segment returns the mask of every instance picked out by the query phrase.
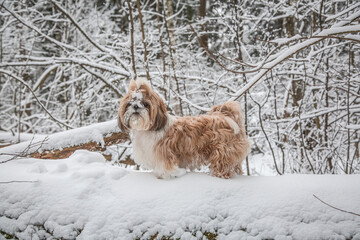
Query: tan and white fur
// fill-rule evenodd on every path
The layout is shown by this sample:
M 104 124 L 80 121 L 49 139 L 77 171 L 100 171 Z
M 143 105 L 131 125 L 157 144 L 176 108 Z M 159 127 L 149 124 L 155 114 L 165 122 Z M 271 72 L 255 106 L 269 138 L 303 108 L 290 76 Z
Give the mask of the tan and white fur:
M 240 104 L 236 102 L 227 102 L 213 107 L 208 114 L 196 116 L 178 117 L 168 114 L 165 104 L 161 98 L 150 86 L 146 80 L 139 79 L 130 81 L 129 91 L 120 101 L 118 116 L 118 126 L 125 132 L 131 131 L 133 139 L 133 156 L 136 163 L 153 170 L 154 174 L 159 178 L 167 178 L 180 176 L 186 173 L 186 169 L 194 170 L 204 165 L 209 165 L 211 175 L 223 178 L 229 178 L 235 174 L 242 174 L 242 163 L 250 150 L 250 144 L 246 136 Z

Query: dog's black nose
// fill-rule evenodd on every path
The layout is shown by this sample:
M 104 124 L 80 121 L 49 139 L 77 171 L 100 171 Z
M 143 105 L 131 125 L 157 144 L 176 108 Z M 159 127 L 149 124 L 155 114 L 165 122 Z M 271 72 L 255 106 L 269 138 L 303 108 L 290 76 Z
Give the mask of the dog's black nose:
M 135 111 L 136 110 L 139 108 L 137 104 L 136 103 L 133 107 Z

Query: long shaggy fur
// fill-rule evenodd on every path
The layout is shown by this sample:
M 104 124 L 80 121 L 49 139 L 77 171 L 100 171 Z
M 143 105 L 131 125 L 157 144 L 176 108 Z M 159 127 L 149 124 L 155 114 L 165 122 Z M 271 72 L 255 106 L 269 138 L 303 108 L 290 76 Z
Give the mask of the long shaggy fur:
M 175 117 L 167 114 L 165 105 L 161 98 L 150 87 L 145 81 L 132 81 L 130 85 L 129 91 L 126 96 L 120 100 L 119 115 L 118 114 L 119 127 L 124 131 L 132 131 L 133 135 L 133 150 L 135 162 L 153 170 L 158 177 L 163 178 L 180 175 L 179 169 L 183 169 L 187 168 L 193 170 L 204 165 L 208 165 L 213 176 L 224 178 L 231 178 L 235 173 L 242 174 L 242 163 L 250 150 L 250 144 L 246 136 L 240 104 L 236 102 L 227 102 L 213 107 L 209 113 L 205 115 L 182 117 Z M 126 122 L 124 117 L 135 111 L 140 112 L 135 116 L 130 118 L 130 122 Z

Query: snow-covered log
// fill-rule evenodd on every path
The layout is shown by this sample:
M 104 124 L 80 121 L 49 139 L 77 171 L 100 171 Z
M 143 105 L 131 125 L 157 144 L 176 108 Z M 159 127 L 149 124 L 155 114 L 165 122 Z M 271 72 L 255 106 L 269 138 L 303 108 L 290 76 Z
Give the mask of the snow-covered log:
M 15 155 L 24 156 L 28 155 L 35 158 L 41 158 L 54 159 L 65 158 L 71 155 L 75 150 L 84 149 L 92 151 L 104 151 L 108 146 L 124 142 L 129 139 L 128 134 L 122 132 L 118 129 L 116 120 L 112 120 L 106 122 L 94 124 L 89 126 L 69 130 L 49 135 L 43 135 L 39 137 L 35 137 L 31 140 L 27 141 L 0 149 L 0 161 L 6 161 L 10 159 Z

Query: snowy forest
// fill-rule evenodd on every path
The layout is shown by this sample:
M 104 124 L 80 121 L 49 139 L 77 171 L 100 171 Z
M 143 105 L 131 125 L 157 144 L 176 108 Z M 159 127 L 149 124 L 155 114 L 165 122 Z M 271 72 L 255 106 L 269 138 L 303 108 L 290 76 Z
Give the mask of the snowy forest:
M 271 167 L 275 173 L 351 174 L 360 172 L 359 136 L 360 119 L 360 3 L 356 1 L 293 0 L 279 1 L 244 0 L 222 1 L 191 0 L 187 1 L 169 0 L 144 1 L 140 0 L 102 0 L 92 1 L 76 0 L 22 1 L 1 1 L 0 20 L 0 132 L 11 133 L 14 142 L 19 142 L 22 134 L 50 134 L 115 119 L 119 100 L 127 91 L 129 80 L 144 76 L 163 98 L 171 114 L 178 115 L 197 115 L 207 112 L 211 106 L 230 100 L 241 102 L 245 116 L 246 130 L 252 145 L 251 153 L 246 161 L 246 174 L 256 173 L 251 161 L 252 156 L 262 155 L 271 160 Z M 117 164 L 132 155 L 126 151 L 132 144 L 123 144 L 111 151 L 112 161 Z
M 360 239 L 360 4 L 359 0 L 233 0 L 227 1 L 191 0 L 0 0 L 0 239 L 179 239 L 183 240 L 248 239 L 324 240 L 331 239 Z M 252 148 L 243 165 L 244 174 L 227 179 L 210 176 L 207 166 L 193 172 L 184 170 L 184 176 L 158 180 L 150 170 L 138 165 L 134 161 L 131 135 L 121 131 L 117 124 L 119 100 L 127 94 L 130 80 L 144 78 L 163 99 L 169 114 L 180 116 L 194 116 L 207 113 L 214 105 L 238 100 L 244 113 L 245 129 Z

